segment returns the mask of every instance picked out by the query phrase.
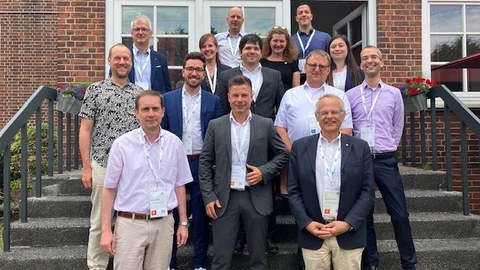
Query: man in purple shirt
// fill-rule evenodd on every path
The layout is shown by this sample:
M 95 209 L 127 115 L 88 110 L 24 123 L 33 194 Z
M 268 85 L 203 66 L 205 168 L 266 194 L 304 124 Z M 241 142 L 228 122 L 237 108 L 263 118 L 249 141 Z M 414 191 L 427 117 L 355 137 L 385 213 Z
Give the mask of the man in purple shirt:
M 396 151 L 402 135 L 404 124 L 404 111 L 403 102 L 400 90 L 383 82 L 380 77 L 380 71 L 384 64 L 380 50 L 373 46 L 367 46 L 361 52 L 361 68 L 365 73 L 365 79 L 362 84 L 346 92 L 352 110 L 353 128 L 353 135 L 368 142 L 371 150 L 374 168 L 374 178 L 378 188 L 381 193 L 391 219 L 403 269 L 415 269 L 416 259 L 416 254 L 412 236 L 402 179 L 399 173 L 396 155 Z M 379 261 L 373 219 L 373 208 L 367 221 L 367 247 L 364 251 L 362 263 L 365 269 L 377 269 Z

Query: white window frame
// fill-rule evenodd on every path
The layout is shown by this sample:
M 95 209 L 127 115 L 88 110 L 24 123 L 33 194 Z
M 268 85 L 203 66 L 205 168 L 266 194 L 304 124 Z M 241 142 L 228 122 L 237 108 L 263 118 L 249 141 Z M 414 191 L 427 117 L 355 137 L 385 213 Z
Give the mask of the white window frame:
M 422 68 L 424 76 L 429 77 L 431 76 L 430 43 L 431 41 L 430 34 L 431 36 L 430 25 L 430 5 L 461 5 L 480 4 L 480 0 L 468 0 L 463 1 L 459 0 L 422 0 L 422 35 L 423 39 L 422 46 Z M 459 92 L 453 92 L 461 101 L 471 108 L 480 108 L 480 92 L 468 92 L 467 86 L 467 82 L 465 80 L 463 83 L 463 91 Z M 463 44 L 462 55 L 466 55 L 466 51 L 465 44 Z M 462 15 L 463 24 L 465 24 L 465 17 L 466 16 Z M 462 28 L 463 34 L 463 38 L 465 38 L 466 33 Z M 464 69 L 462 75 L 465 76 L 466 74 L 466 69 Z M 439 106 L 443 106 L 443 102 L 440 103 Z

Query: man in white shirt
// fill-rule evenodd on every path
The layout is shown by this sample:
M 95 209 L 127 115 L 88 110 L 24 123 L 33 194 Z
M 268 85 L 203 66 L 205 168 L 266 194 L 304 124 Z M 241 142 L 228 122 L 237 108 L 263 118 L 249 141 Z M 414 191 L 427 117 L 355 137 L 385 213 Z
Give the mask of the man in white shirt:
M 239 49 L 239 45 L 240 39 L 248 33 L 241 31 L 244 20 L 244 16 L 243 11 L 241 7 L 233 7 L 228 10 L 226 20 L 229 27 L 228 31 L 219 33 L 215 35 L 218 43 L 218 51 L 220 63 L 234 68 L 240 66 L 241 60 Z

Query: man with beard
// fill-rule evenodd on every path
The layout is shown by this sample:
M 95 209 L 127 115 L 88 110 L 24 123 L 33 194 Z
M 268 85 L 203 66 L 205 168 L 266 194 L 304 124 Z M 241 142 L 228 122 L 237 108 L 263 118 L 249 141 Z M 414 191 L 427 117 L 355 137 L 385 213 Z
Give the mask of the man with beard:
M 132 70 L 129 75 L 129 80 L 143 88 L 145 90 L 149 89 L 157 91 L 163 94 L 171 90 L 171 87 L 168 70 L 167 60 L 165 56 L 155 51 L 149 47 L 149 41 L 152 35 L 152 30 L 150 19 L 144 15 L 139 15 L 134 18 L 131 23 L 131 32 L 133 43 L 131 49 L 133 57 Z
M 203 54 L 196 52 L 192 52 L 185 55 L 182 73 L 185 82 L 182 88 L 172 92 L 165 94 L 165 105 L 166 111 L 162 123 L 163 128 L 170 131 L 182 140 L 187 156 L 194 182 L 187 184 L 187 189 L 190 195 L 190 208 L 192 216 L 194 252 L 193 262 L 194 268 L 199 270 L 206 269 L 207 263 L 207 254 L 209 238 L 208 235 L 208 218 L 206 214 L 200 190 L 198 177 L 199 155 L 203 146 L 203 142 L 209 121 L 221 115 L 221 110 L 219 98 L 211 93 L 201 89 L 200 85 L 205 76 L 206 60 Z M 176 269 L 176 245 L 174 244 L 171 264 L 170 269 Z M 188 225 L 187 220 L 180 220 L 180 225 Z
M 111 77 L 102 81 L 92 84 L 88 87 L 79 116 L 81 120 L 79 136 L 79 146 L 82 158 L 83 169 L 82 174 L 82 183 L 85 188 L 92 190 L 91 197 L 92 206 L 90 220 L 90 229 L 87 256 L 87 264 L 90 270 L 105 270 L 108 264 L 109 255 L 100 248 L 101 226 L 101 199 L 107 162 L 110 148 L 114 140 L 123 134 L 138 127 L 138 123 L 135 117 L 135 97 L 142 91 L 140 87 L 130 82 L 127 77 L 132 67 L 132 59 L 130 50 L 124 44 L 116 44 L 109 51 L 108 61 L 111 71 Z
M 239 49 L 239 43 L 242 37 L 248 33 L 241 31 L 242 26 L 244 22 L 244 16 L 243 11 L 241 7 L 233 7 L 228 10 L 228 12 L 226 20 L 229 27 L 228 31 L 219 33 L 215 35 L 218 43 L 218 50 L 220 63 L 234 68 L 240 66 L 241 60 Z

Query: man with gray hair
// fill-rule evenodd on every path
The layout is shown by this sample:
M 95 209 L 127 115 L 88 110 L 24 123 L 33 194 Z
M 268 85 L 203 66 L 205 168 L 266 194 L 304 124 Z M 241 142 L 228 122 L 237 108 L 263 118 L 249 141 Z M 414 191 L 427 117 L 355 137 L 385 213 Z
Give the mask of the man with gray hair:
M 223 64 L 229 66 L 233 68 L 238 67 L 242 61 L 240 56 L 239 43 L 242 37 L 248 33 L 241 31 L 244 20 L 244 16 L 243 11 L 241 7 L 231 7 L 228 11 L 226 19 L 227 23 L 229 27 L 228 31 L 219 33 L 214 36 L 218 40 L 218 45 L 219 61 Z
M 167 60 L 165 56 L 155 51 L 149 47 L 149 42 L 152 35 L 152 30 L 150 19 L 144 15 L 134 17 L 131 23 L 131 32 L 133 43 L 131 50 L 133 58 L 132 65 L 132 69 L 128 77 L 131 82 L 136 84 L 146 90 L 154 90 L 163 94 L 172 90 L 171 87 L 168 70 Z

